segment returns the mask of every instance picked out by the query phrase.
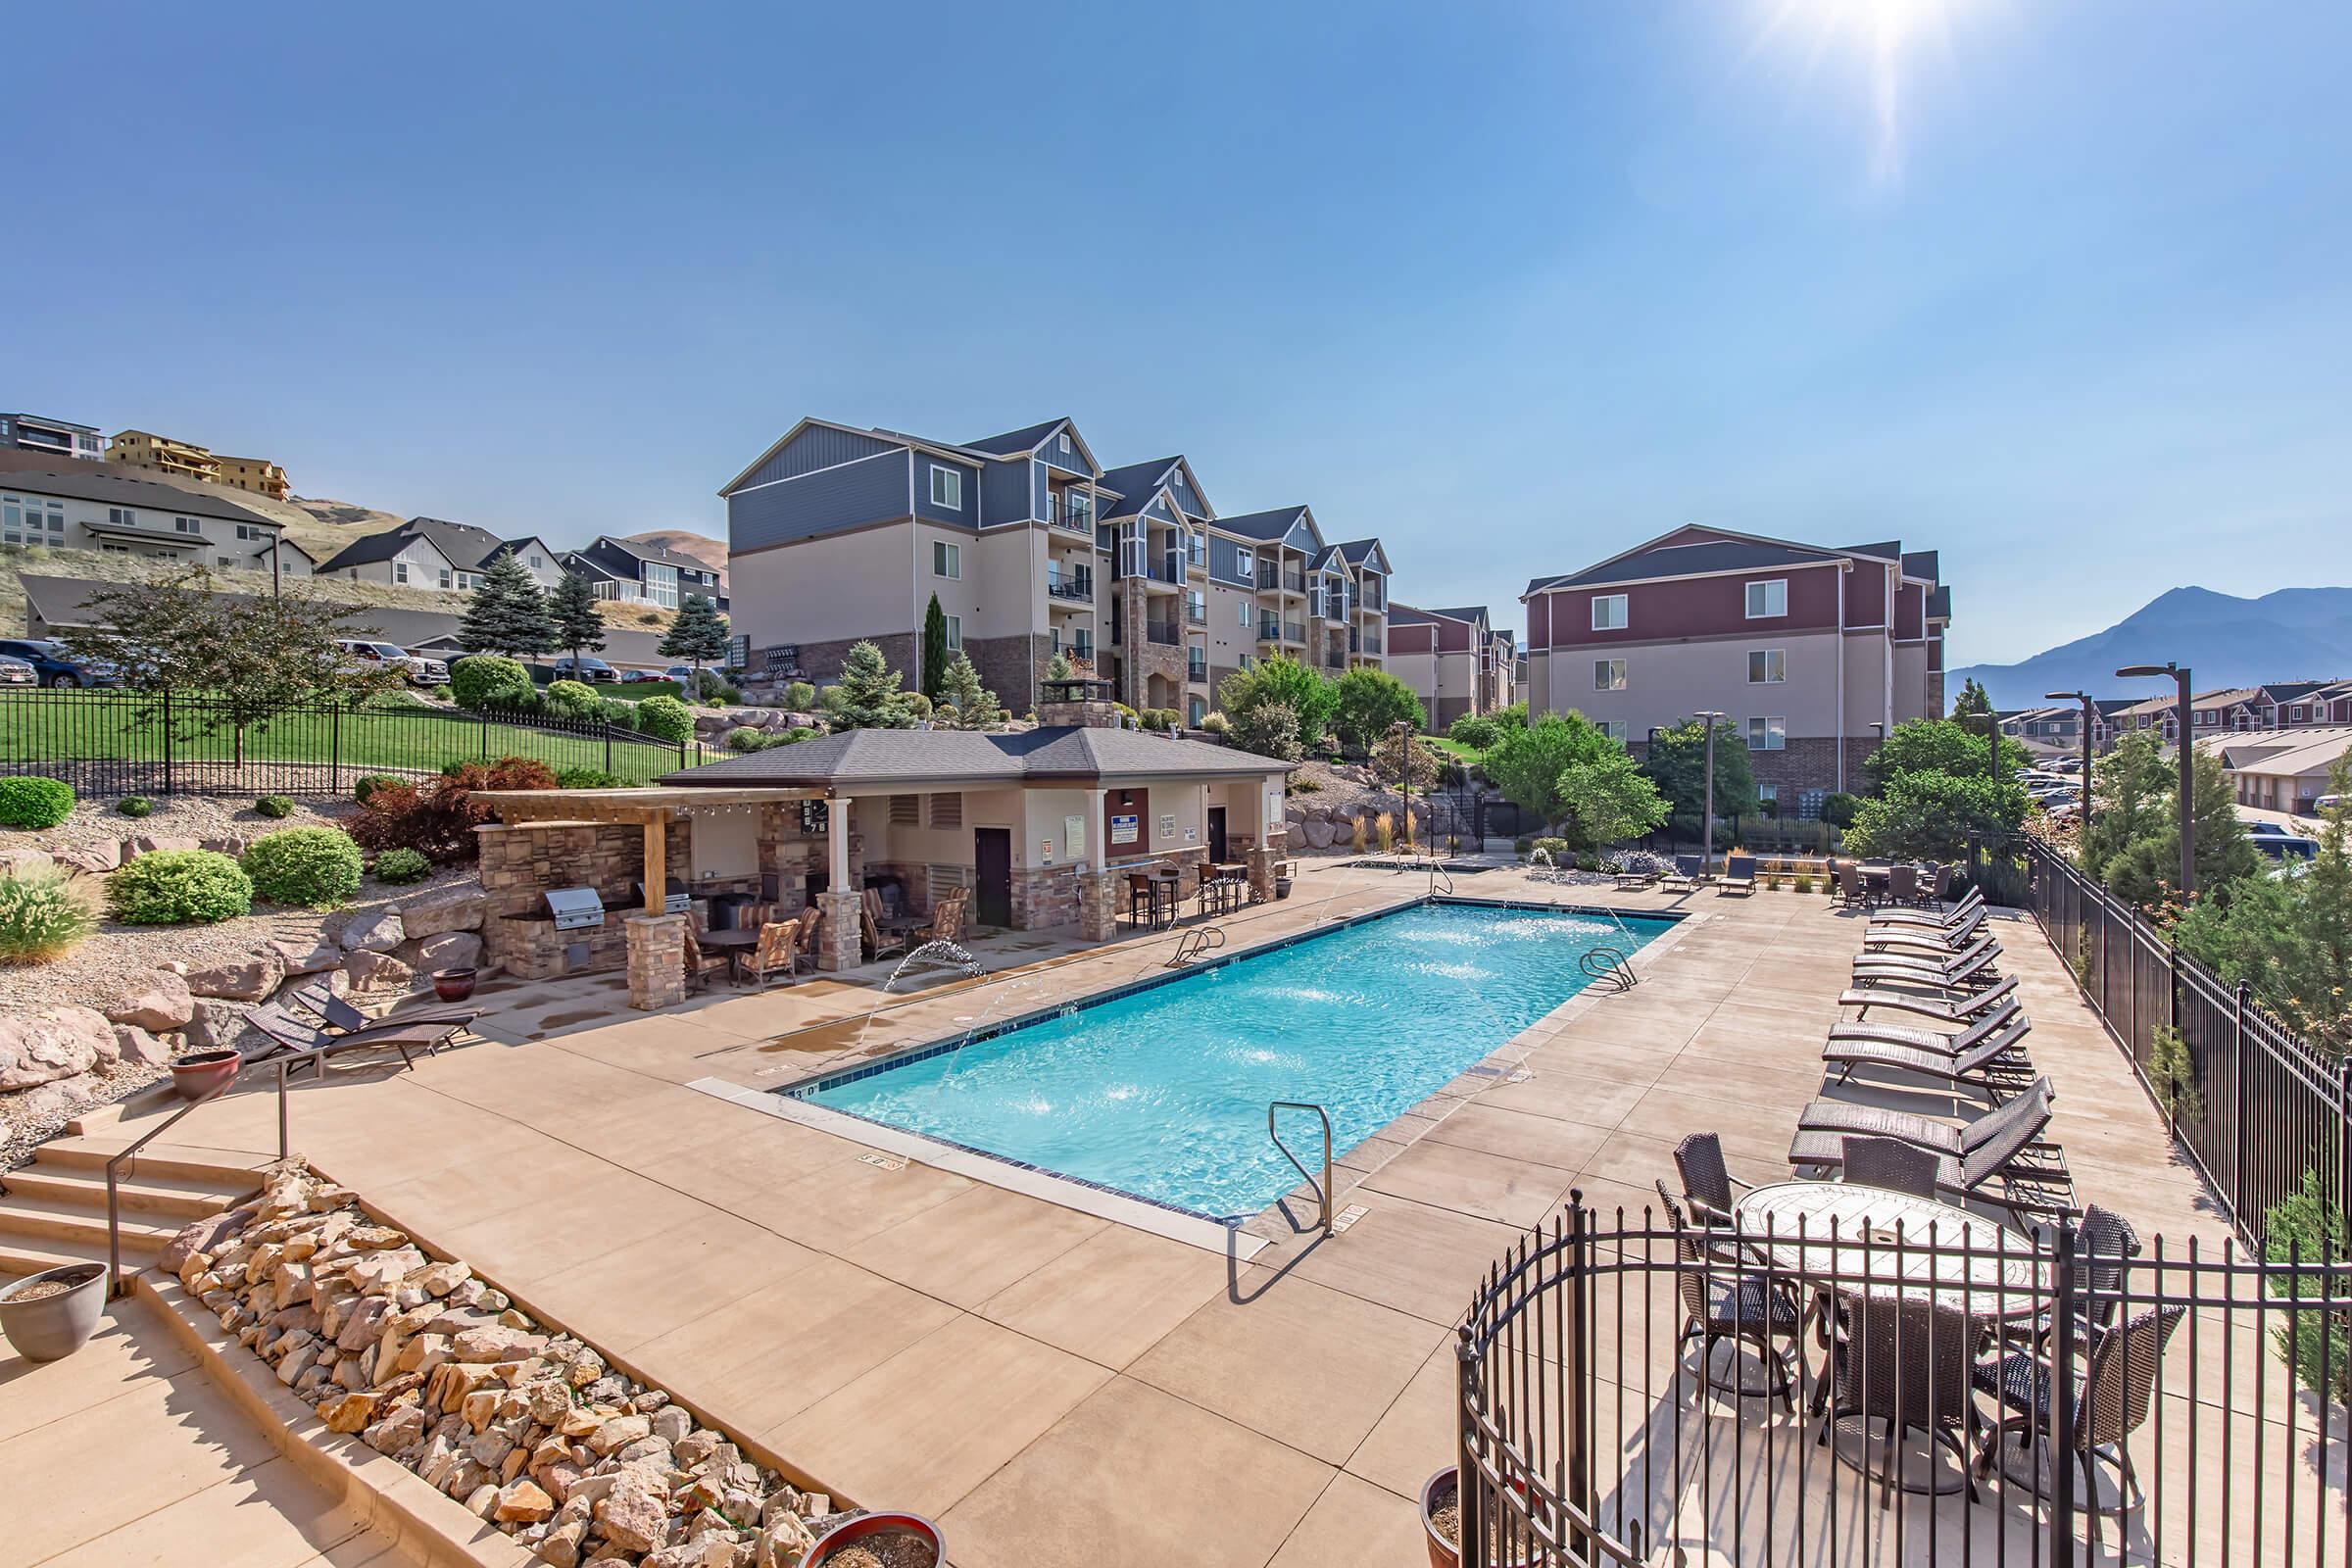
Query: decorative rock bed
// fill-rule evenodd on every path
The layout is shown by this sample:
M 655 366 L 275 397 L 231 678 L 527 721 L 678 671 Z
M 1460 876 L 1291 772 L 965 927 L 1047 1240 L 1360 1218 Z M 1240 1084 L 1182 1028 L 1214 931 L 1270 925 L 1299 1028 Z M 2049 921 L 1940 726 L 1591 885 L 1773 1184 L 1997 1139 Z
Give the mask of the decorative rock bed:
M 614 1371 L 593 1348 L 537 1324 L 462 1261 L 430 1258 L 405 1234 L 368 1217 L 352 1195 L 294 1160 L 270 1167 L 261 1193 L 244 1206 L 185 1228 L 165 1252 L 162 1265 L 335 1432 L 355 1435 L 560 1568 L 591 1560 L 667 1568 L 798 1568 L 833 1504 L 749 1460 L 725 1433 L 699 1424 L 667 1396 Z

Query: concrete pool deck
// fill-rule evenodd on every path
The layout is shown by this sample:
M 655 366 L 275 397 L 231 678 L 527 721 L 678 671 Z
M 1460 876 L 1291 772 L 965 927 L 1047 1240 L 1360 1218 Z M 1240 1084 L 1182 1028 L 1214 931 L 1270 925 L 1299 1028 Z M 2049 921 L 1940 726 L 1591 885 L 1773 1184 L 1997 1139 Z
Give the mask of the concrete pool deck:
M 1347 1159 L 1359 1220 L 1336 1239 L 1275 1226 L 1246 1261 L 733 1104 L 686 1086 L 710 1078 L 757 1090 L 1158 971 L 1176 937 L 1164 931 L 1091 950 L 1039 934 L 980 945 L 997 975 L 877 1005 L 880 968 L 759 995 L 717 989 L 670 1012 L 616 1018 L 575 985 L 514 988 L 474 1044 L 401 1073 L 340 1072 L 293 1097 L 295 1146 L 400 1222 L 860 1502 L 914 1508 L 941 1520 L 959 1568 L 1412 1563 L 1422 1550 L 1411 1495 L 1452 1453 L 1450 1329 L 1485 1267 L 1578 1187 L 1590 1204 L 1640 1207 L 1683 1133 L 1714 1129 L 1741 1177 L 1779 1179 L 1795 1109 L 1821 1090 L 1820 1046 L 1860 934 L 1819 895 L 1670 896 L 1536 882 L 1509 868 L 1455 879 L 1461 895 L 1695 913 L 1635 960 L 1645 982 L 1622 997 L 1589 991 L 1503 1047 L 1528 1075 L 1471 1076 Z M 2001 932 L 2034 1028 L 2034 1057 L 2060 1084 L 2058 1128 L 2086 1198 L 2123 1209 L 2147 1233 L 2218 1246 L 2224 1229 L 2103 1030 L 2031 922 Z M 1308 863 L 1292 900 L 1229 918 L 1237 947 L 1423 894 L 1423 879 Z M 241 1094 L 198 1111 L 170 1135 L 173 1143 L 250 1152 L 275 1149 L 272 1098 Z M 89 1140 L 120 1146 L 136 1122 Z

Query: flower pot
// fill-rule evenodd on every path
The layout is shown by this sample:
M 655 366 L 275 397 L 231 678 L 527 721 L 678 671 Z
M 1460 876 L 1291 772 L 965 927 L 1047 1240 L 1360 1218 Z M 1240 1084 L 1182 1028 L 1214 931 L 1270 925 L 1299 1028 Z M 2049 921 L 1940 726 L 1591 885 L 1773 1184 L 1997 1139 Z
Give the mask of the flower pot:
M 1285 877 L 1275 879 L 1274 886 L 1276 900 L 1287 900 L 1292 890 L 1292 879 Z
M 856 1516 L 821 1532 L 808 1549 L 803 1560 L 808 1568 L 822 1568 L 836 1550 L 874 1537 L 896 1534 L 913 1536 L 931 1545 L 938 1568 L 948 1568 L 944 1541 L 937 1527 L 929 1520 L 911 1513 L 874 1512 Z
M 1457 1494 L 1458 1472 L 1450 1466 L 1433 1473 L 1425 1482 L 1420 1494 L 1420 1511 L 1431 1568 L 1459 1568 L 1459 1549 L 1440 1533 L 1434 1517 L 1439 1509 L 1451 1503 Z
M 224 1088 L 234 1078 L 242 1063 L 241 1054 L 233 1049 L 221 1049 L 191 1054 L 176 1060 L 171 1065 L 174 1088 L 183 1099 L 196 1101 Z
M 478 974 L 477 967 L 468 965 L 441 969 L 430 972 L 437 999 L 447 1002 L 461 1002 L 469 999 L 475 990 Z
M 37 1273 L 0 1290 L 0 1330 L 20 1354 L 30 1361 L 50 1361 L 68 1356 L 88 1341 L 97 1330 L 106 1297 L 106 1266 L 98 1263 L 75 1263 Z M 69 1288 L 31 1299 L 22 1298 L 36 1289 L 45 1293 L 58 1284 Z

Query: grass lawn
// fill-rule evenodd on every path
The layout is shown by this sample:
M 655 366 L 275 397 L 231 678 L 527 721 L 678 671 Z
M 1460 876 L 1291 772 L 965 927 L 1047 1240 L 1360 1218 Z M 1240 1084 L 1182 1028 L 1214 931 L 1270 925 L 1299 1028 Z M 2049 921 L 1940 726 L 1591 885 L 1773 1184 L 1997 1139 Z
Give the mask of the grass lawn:
M 1483 761 L 1484 750 L 1471 747 L 1443 735 L 1424 736 L 1433 748 L 1466 766 L 1476 765 Z
M 426 707 L 393 706 L 341 712 L 308 711 L 284 716 L 244 736 L 243 758 L 248 763 L 339 763 L 349 779 L 369 771 L 438 771 L 445 763 L 514 756 L 537 759 L 557 767 L 608 768 L 625 783 L 643 783 L 681 765 L 675 745 L 613 737 L 609 750 L 604 737 L 523 724 L 479 721 L 467 714 Z M 0 698 L 0 764 L 117 760 L 160 763 L 165 754 L 161 726 L 136 722 L 149 704 L 141 699 L 104 691 L 58 691 Z M 175 708 L 171 753 L 175 763 L 233 763 L 239 756 L 234 732 L 197 733 Z M 703 760 L 698 748 L 688 748 L 688 762 Z

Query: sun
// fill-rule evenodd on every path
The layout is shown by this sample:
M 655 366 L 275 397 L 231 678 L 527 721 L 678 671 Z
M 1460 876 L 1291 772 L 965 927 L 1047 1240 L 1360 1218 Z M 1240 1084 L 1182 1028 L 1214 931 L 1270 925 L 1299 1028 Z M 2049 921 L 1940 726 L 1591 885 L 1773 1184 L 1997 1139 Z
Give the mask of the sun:
M 1865 75 L 1874 124 L 1871 165 L 1874 180 L 1890 181 L 1900 176 L 1902 161 L 1902 85 L 1905 67 L 1924 39 L 1945 40 L 1960 12 L 1984 9 L 1984 0 L 1761 0 L 1766 18 L 1757 43 L 1792 42 L 1809 52 L 1808 70 L 1832 53 L 1855 56 Z

